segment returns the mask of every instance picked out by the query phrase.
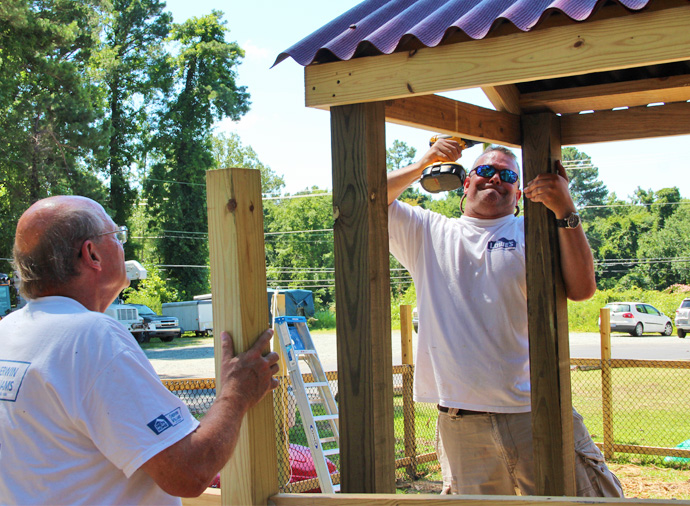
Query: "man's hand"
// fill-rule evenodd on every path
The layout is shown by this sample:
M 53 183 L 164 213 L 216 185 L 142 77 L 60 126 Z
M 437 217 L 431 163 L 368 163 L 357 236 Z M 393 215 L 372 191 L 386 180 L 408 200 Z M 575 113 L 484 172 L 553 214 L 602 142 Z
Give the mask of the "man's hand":
M 250 349 L 235 356 L 232 338 L 228 332 L 221 332 L 222 355 L 220 380 L 221 384 L 221 395 L 231 397 L 234 402 L 240 402 L 246 411 L 260 401 L 268 391 L 275 389 L 278 385 L 278 380 L 273 377 L 278 371 L 279 367 L 277 363 L 279 358 L 277 353 L 273 352 L 262 355 L 263 350 L 267 348 L 273 335 L 273 331 L 269 329 L 264 332 Z
M 559 174 L 540 174 L 527 184 L 524 189 L 524 196 L 534 202 L 541 202 L 554 213 L 557 219 L 562 219 L 577 210 L 568 189 L 568 180 L 566 172 L 560 161 L 556 161 L 555 164 Z
M 423 156 L 418 163 L 423 168 L 433 163 L 438 162 L 455 161 L 461 157 L 462 153 L 462 149 L 457 141 L 443 138 L 436 141 Z

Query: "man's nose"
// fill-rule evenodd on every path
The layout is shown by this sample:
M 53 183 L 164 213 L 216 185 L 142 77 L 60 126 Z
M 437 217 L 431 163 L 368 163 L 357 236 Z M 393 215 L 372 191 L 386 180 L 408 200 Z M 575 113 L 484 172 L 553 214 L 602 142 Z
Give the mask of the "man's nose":
M 490 179 L 490 183 L 491 182 L 496 185 L 500 185 L 502 182 L 500 178 L 500 174 L 498 170 L 497 169 Z

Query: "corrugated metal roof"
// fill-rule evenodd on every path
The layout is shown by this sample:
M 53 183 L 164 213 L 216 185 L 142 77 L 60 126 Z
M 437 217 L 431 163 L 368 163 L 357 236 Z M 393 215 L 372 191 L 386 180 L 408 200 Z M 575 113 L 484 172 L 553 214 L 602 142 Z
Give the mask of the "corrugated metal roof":
M 478 39 L 484 38 L 492 28 L 505 21 L 510 22 L 522 31 L 528 31 L 552 12 L 560 12 L 577 21 L 584 21 L 606 2 L 602 0 L 365 0 L 283 52 L 277 58 L 274 65 L 289 57 L 304 66 L 317 62 L 349 59 L 364 54 L 389 54 L 410 41 L 416 41 L 427 47 L 435 47 L 450 34 L 461 31 L 471 38 Z M 639 10 L 645 7 L 651 0 L 614 0 L 630 10 Z

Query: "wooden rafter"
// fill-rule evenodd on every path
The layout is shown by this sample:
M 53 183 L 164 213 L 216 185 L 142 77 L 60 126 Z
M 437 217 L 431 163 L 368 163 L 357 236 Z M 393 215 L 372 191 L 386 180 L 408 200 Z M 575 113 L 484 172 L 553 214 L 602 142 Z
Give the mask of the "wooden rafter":
M 500 112 L 435 95 L 428 95 L 395 100 L 386 102 L 386 120 L 389 122 L 437 132 L 451 134 L 484 142 L 497 143 L 514 147 L 520 147 L 520 117 L 509 113 Z
M 517 87 L 512 84 L 499 86 L 487 87 L 481 88 L 487 97 L 491 102 L 497 111 L 507 112 L 519 115 L 521 112 L 520 93 Z
M 429 48 L 423 48 L 413 52 L 376 56 L 309 66 L 305 70 L 306 106 L 324 108 L 336 105 L 402 98 L 444 91 L 494 86 L 596 72 L 687 60 L 690 46 L 690 10 L 686 6 L 546 29 Z
M 661 102 L 665 103 L 682 102 L 690 100 L 690 75 L 682 75 L 663 78 L 655 78 L 624 82 L 554 90 L 550 91 L 523 94 L 519 98 L 519 107 L 526 112 L 538 112 L 547 111 L 563 114 L 594 110 L 608 110 L 621 107 L 645 106 L 652 103 Z

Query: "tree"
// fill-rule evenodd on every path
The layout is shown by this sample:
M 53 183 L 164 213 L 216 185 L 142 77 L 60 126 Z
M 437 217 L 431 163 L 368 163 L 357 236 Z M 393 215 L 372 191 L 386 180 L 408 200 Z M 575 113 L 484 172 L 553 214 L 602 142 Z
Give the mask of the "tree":
M 113 212 L 112 217 L 116 223 L 128 225 L 138 193 L 131 185 L 132 166 L 143 163 L 146 116 L 146 110 L 156 91 L 162 86 L 160 70 L 163 60 L 162 43 L 169 33 L 172 17 L 163 11 L 165 3 L 160 0 L 113 0 L 112 9 L 105 25 L 105 44 L 101 56 L 105 84 L 107 88 L 108 114 L 106 124 L 109 140 L 103 164 L 109 178 L 110 185 L 109 206 Z M 128 255 L 133 252 L 133 242 L 128 242 L 125 246 Z
M 207 232 L 206 198 L 203 190 L 205 171 L 215 168 L 212 143 L 212 127 L 214 122 L 224 118 L 237 120 L 249 110 L 249 95 L 245 88 L 236 84 L 236 69 L 245 53 L 236 43 L 224 40 L 227 32 L 220 12 L 214 11 L 209 15 L 199 18 L 192 18 L 182 24 L 173 26 L 171 39 L 179 48 L 179 54 L 169 62 L 174 80 L 166 108 L 162 110 L 158 136 L 155 142 L 155 159 L 146 186 L 149 210 L 164 232 Z M 158 248 L 165 265 L 202 265 L 208 263 L 208 247 L 206 241 L 178 240 L 160 240 Z M 168 274 L 184 296 L 189 297 L 208 291 L 208 272 L 204 270 L 172 267 Z
M 262 193 L 267 194 L 278 194 L 285 185 L 283 177 L 276 174 L 272 169 L 261 162 L 252 147 L 243 145 L 239 136 L 237 133 L 232 133 L 228 136 L 223 134 L 217 135 L 212 138 L 213 153 L 216 168 L 221 168 L 238 167 L 252 169 L 258 169 L 261 173 L 261 179 Z
M 562 161 L 569 179 L 569 189 L 575 205 L 579 209 L 585 223 L 596 217 L 601 217 L 607 214 L 605 208 L 597 209 L 582 209 L 586 206 L 597 206 L 604 205 L 609 192 L 603 182 L 599 180 L 598 168 L 592 164 L 591 156 L 572 147 L 562 148 Z
M 388 172 L 405 167 L 413 163 L 416 155 L 416 149 L 404 142 L 397 139 L 393 141 L 392 145 L 386 152 L 386 164 Z M 428 194 L 422 193 L 416 188 L 411 186 L 402 192 L 399 199 L 412 205 L 421 205 L 424 207 L 431 199 Z
M 101 1 L 44 0 L 40 2 L 24 0 L 3 0 L 0 4 L 0 71 L 3 77 L 0 81 L 0 130 L 2 134 L 0 145 L 0 181 L 10 205 L 0 209 L 3 228 L 0 255 L 8 258 L 16 222 L 21 212 L 38 199 L 54 194 L 80 194 L 102 201 L 105 194 L 103 185 L 92 169 L 95 156 L 103 143 L 102 113 L 103 93 L 94 76 L 93 53 L 98 49 L 99 17 L 104 11 Z

